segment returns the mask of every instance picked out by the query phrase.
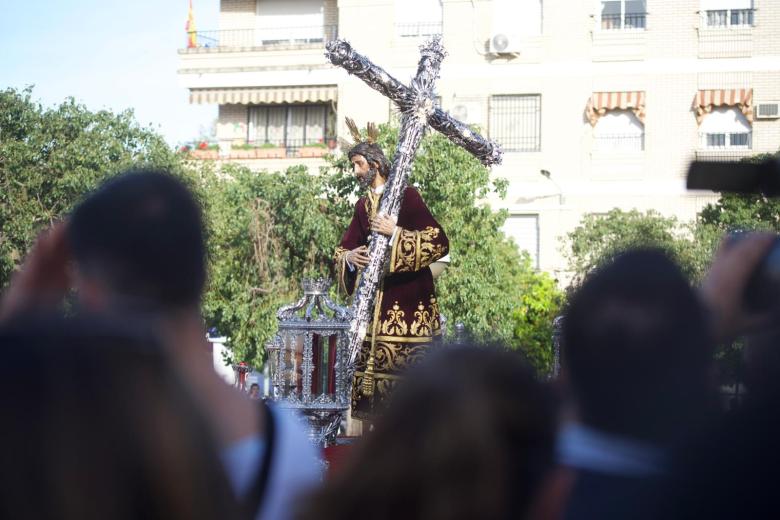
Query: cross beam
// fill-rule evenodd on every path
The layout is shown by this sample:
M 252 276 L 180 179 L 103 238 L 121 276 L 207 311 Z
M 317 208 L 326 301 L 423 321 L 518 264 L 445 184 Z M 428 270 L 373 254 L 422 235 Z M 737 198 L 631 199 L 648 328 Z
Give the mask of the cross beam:
M 501 163 L 501 152 L 497 143 L 486 139 L 434 105 L 434 84 L 439 75 L 440 65 L 446 54 L 438 36 L 421 47 L 421 56 L 416 74 L 409 86 L 403 84 L 367 58 L 353 50 L 350 44 L 344 40 L 333 40 L 326 45 L 326 56 L 332 64 L 342 67 L 396 103 L 402 113 L 401 128 L 392 166 L 377 214 L 386 214 L 397 218 L 416 151 L 426 130 L 429 125 L 472 154 L 487 166 Z M 349 370 L 353 373 L 355 362 L 372 319 L 373 306 L 377 291 L 383 277 L 390 245 L 388 236 L 373 232 L 370 238 L 368 265 L 364 268 L 353 303 L 353 318 L 349 333 Z

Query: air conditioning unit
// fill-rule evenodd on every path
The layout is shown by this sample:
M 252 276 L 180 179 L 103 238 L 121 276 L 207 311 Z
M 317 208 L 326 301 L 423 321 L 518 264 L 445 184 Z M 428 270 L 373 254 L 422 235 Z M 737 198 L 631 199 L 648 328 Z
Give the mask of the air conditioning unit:
M 518 35 L 514 35 L 502 32 L 496 32 L 491 36 L 489 44 L 489 52 L 495 54 L 520 54 L 520 39 Z
M 780 118 L 780 101 L 768 101 L 763 103 L 759 103 L 756 108 L 755 115 L 756 119 L 776 119 Z

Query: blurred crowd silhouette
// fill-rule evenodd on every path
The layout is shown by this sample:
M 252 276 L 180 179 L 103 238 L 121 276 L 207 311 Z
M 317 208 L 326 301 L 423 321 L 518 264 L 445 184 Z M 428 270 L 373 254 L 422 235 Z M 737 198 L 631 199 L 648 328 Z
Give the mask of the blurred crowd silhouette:
M 43 232 L 0 299 L 0 378 L 3 424 L 0 430 L 0 517 L 19 519 L 193 518 L 336 519 L 519 519 L 755 518 L 774 516 L 773 472 L 778 466 L 780 367 L 778 304 L 757 312 L 744 305 L 744 287 L 775 239 L 769 234 L 752 234 L 738 241 L 724 241 L 704 282 L 695 288 L 663 251 L 629 250 L 589 275 L 571 297 L 564 311 L 560 376 L 551 382 L 540 379 L 519 353 L 499 346 L 445 345 L 407 373 L 385 414 L 351 447 L 346 463 L 323 477 L 318 456 L 299 419 L 228 385 L 214 372 L 199 303 L 206 280 L 206 251 L 200 207 L 185 185 L 164 171 L 133 170 L 113 178 L 79 203 L 66 220 Z M 738 407 L 728 410 L 721 404 L 714 360 L 716 345 L 746 336 L 745 373 L 748 394 Z

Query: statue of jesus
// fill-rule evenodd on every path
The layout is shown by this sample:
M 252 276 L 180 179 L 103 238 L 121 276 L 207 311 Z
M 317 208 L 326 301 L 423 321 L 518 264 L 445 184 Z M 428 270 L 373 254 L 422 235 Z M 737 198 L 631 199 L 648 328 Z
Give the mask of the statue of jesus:
M 336 273 L 340 289 L 351 295 L 362 270 L 368 263 L 368 240 L 372 231 L 390 237 L 391 251 L 386 274 L 377 293 L 372 321 L 356 362 L 352 396 L 352 418 L 371 421 L 386 402 L 403 371 L 422 358 L 429 347 L 441 338 L 440 316 L 430 265 L 448 254 L 449 242 L 443 229 L 431 214 L 418 191 L 410 186 L 405 189 L 397 222 L 388 216 L 377 212 L 380 200 L 391 166 L 377 142 L 376 126 L 369 124 L 368 138 L 364 141 L 353 121 L 347 121 L 356 143 L 348 152 L 354 173 L 366 194 L 358 200 L 352 220 L 335 253 Z

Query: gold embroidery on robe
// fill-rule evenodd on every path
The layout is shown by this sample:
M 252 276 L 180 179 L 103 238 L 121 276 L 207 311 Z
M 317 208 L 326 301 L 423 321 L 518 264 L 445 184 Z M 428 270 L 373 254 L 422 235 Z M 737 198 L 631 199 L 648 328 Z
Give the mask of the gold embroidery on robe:
M 408 330 L 408 326 L 404 318 L 405 316 L 405 312 L 401 310 L 397 302 L 395 302 L 392 308 L 387 311 L 388 318 L 381 323 L 380 330 L 383 335 L 394 336 L 405 336 Z
M 390 267 L 390 272 L 409 272 L 418 271 L 444 256 L 444 246 L 434 243 L 440 233 L 440 228 L 429 226 L 423 230 L 415 231 L 400 229 L 392 248 Z
M 415 336 L 430 337 L 440 333 L 439 309 L 437 301 L 435 297 L 431 297 L 427 308 L 419 301 L 418 307 L 414 314 L 415 319 L 410 328 L 410 333 Z

